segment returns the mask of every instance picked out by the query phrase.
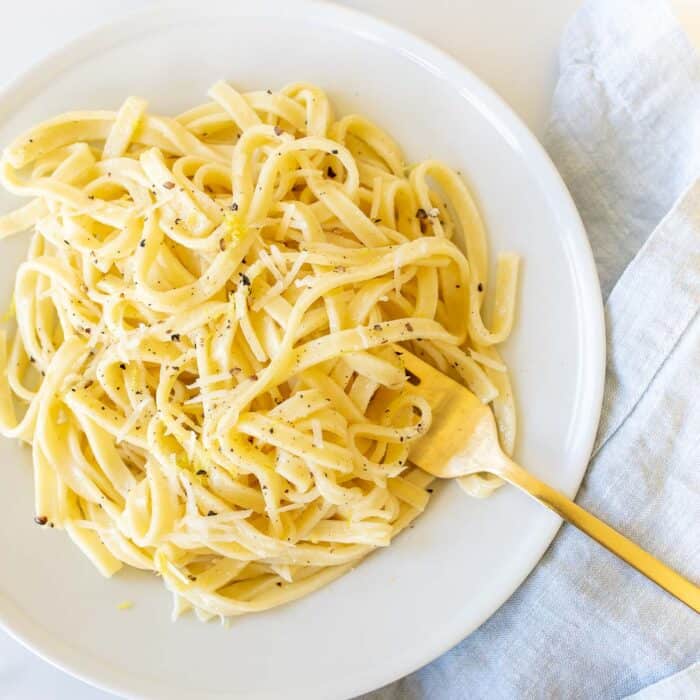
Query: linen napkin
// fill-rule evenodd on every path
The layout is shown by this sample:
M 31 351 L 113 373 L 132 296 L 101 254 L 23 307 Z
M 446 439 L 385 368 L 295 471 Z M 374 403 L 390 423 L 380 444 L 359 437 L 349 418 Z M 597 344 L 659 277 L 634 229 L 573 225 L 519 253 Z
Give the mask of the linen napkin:
M 700 60 L 663 0 L 590 0 L 575 16 L 564 35 L 560 55 L 560 73 L 545 143 L 577 203 L 593 247 L 606 302 L 608 351 L 605 402 L 593 458 L 577 500 L 695 582 L 700 581 L 700 204 Z M 510 600 L 495 615 L 454 649 L 418 672 L 364 697 L 368 700 L 494 698 L 621 698 L 637 692 L 640 700 L 700 698 L 700 617 L 570 526 L 565 524 L 540 564 Z

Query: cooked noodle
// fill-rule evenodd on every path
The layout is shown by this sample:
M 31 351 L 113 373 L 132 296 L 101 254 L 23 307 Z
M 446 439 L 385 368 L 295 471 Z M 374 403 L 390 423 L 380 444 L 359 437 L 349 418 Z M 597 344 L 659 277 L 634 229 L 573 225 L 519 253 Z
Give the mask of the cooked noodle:
M 397 144 L 374 124 L 354 114 L 335 121 L 327 96 L 315 85 L 292 84 L 279 91 L 240 93 L 220 82 L 208 93 L 213 100 L 173 119 L 147 114 L 144 100 L 129 97 L 119 111 L 83 111 L 64 114 L 27 131 L 4 151 L 0 174 L 6 189 L 31 201 L 0 220 L 0 237 L 32 229 L 28 258 L 18 269 L 13 300 L 18 331 L 9 343 L 0 337 L 0 431 L 32 445 L 37 523 L 64 529 L 106 577 L 126 565 L 158 572 L 175 596 L 177 614 L 191 608 L 203 619 L 262 610 L 299 597 L 338 577 L 375 548 L 385 546 L 427 506 L 431 477 L 409 463 L 410 442 L 430 427 L 430 408 L 410 390 L 402 364 L 401 344 L 426 358 L 493 405 L 504 448 L 513 449 L 515 417 L 508 376 L 494 347 L 508 336 L 512 323 L 518 258 L 500 256 L 489 324 L 481 319 L 487 287 L 487 247 L 481 219 L 464 182 L 444 164 L 430 160 L 408 170 Z M 476 475 L 461 482 L 473 495 L 487 495 L 499 481 Z

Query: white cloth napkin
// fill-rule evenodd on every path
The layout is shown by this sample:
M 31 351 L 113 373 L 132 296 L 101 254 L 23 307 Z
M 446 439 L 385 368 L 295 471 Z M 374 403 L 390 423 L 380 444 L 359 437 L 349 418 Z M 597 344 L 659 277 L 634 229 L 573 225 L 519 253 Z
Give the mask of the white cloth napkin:
M 593 458 L 577 501 L 696 582 L 700 580 L 700 174 L 700 61 L 663 0 L 592 0 L 574 17 L 564 37 L 560 56 L 561 72 L 545 143 L 575 199 L 593 245 L 605 297 L 609 349 L 604 411 Z M 491 619 L 446 655 L 411 676 L 366 697 L 373 700 L 492 698 L 620 698 L 637 692 L 640 699 L 700 698 L 700 617 L 567 524 L 538 566 L 517 592 Z

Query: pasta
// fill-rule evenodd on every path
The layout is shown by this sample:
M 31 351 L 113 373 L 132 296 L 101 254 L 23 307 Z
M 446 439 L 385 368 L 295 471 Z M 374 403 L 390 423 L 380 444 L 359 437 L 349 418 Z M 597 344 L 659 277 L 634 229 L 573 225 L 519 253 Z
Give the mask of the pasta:
M 27 131 L 4 150 L 0 165 L 4 188 L 30 201 L 0 219 L 0 238 L 31 230 L 28 255 L 17 271 L 12 311 L 17 330 L 0 336 L 0 432 L 32 445 L 37 524 L 64 529 L 105 577 L 126 566 L 157 572 L 174 596 L 176 616 L 191 609 L 203 620 L 263 610 L 303 596 L 343 574 L 374 549 L 385 546 L 427 506 L 432 477 L 410 464 L 410 443 L 430 427 L 430 408 L 412 392 L 400 359 L 403 345 L 462 382 L 494 408 L 504 448 L 511 451 L 515 437 L 515 412 L 507 371 L 495 348 L 507 337 L 513 323 L 518 258 L 510 253 L 499 257 L 491 313 L 484 313 L 488 271 L 486 237 L 477 209 L 461 177 L 434 160 L 407 168 L 398 145 L 372 122 L 354 114 L 336 120 L 326 94 L 310 83 L 242 94 L 223 81 L 210 88 L 211 101 L 173 118 L 151 115 L 144 100 L 130 96 L 117 111 L 79 111 L 58 116 Z M 487 495 L 500 483 L 489 476 L 462 479 L 462 487 L 473 495 Z

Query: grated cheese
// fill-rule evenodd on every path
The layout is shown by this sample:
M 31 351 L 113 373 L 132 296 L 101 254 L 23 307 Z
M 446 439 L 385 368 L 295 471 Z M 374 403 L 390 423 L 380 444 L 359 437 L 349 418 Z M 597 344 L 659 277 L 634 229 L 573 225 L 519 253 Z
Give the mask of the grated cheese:
M 188 430 L 188 434 L 186 439 L 186 443 L 185 447 L 189 461 L 192 462 L 193 458 L 194 458 L 197 445 L 197 434 Z
M 271 256 L 280 271 L 286 269 L 286 262 L 281 253 L 277 245 L 272 244 L 270 248 Z
M 300 509 L 306 507 L 307 503 L 303 502 L 294 503 L 278 508 L 277 511 L 278 513 L 282 513 Z
M 189 389 L 194 388 L 198 388 L 206 385 L 215 383 L 231 379 L 231 374 L 228 372 L 223 372 L 218 374 L 200 377 L 195 381 L 185 386 Z
M 133 412 L 125 421 L 121 428 L 116 436 L 116 443 L 119 444 L 127 437 L 129 433 L 141 418 L 143 413 L 150 403 L 150 398 L 141 401 L 135 408 Z
M 282 281 L 283 277 L 282 273 L 280 271 L 275 264 L 273 260 L 270 256 L 266 251 L 261 249 L 259 253 L 259 258 L 262 263 L 271 273 L 277 281 Z
M 222 398 L 230 394 L 231 389 L 222 389 L 218 390 L 208 391 L 201 392 L 195 396 L 185 401 L 183 405 L 189 405 L 203 403 L 209 400 Z
M 298 288 L 304 287 L 309 288 L 313 288 L 315 281 L 314 277 L 310 276 L 310 275 L 300 279 L 295 280 L 295 286 Z
M 304 264 L 309 254 L 304 251 L 298 255 L 292 267 L 287 273 L 282 280 L 277 281 L 253 306 L 253 311 L 257 311 L 264 307 L 269 301 L 283 293 L 291 284 L 295 279 L 301 268 Z
M 317 419 L 311 419 L 311 425 L 313 436 L 313 440 L 312 440 L 314 447 L 319 448 L 319 449 L 324 447 L 324 443 L 321 422 Z

